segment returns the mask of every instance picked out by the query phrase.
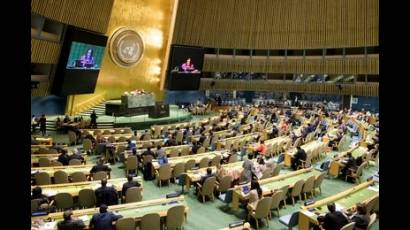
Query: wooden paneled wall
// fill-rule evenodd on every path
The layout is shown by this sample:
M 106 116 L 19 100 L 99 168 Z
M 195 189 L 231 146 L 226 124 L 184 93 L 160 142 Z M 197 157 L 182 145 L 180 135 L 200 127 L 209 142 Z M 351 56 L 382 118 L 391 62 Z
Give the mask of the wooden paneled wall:
M 106 33 L 114 0 L 31 0 L 32 11 L 38 14 L 46 17 L 66 24 L 75 26 L 97 32 Z
M 59 43 L 52 42 L 44 40 L 31 39 L 31 63 L 57 64 L 58 63 L 61 46 Z
M 379 83 L 367 83 L 345 84 L 341 84 L 341 88 L 339 88 L 339 84 L 313 83 L 296 83 L 291 81 L 271 80 L 256 80 L 252 81 L 246 80 L 222 80 L 208 79 L 202 78 L 200 86 L 200 90 L 225 90 L 254 91 L 264 91 L 287 92 L 315 93 L 322 94 L 366 96 L 379 96 Z M 215 82 L 214 86 L 211 86 L 211 82 Z
M 379 19 L 378 0 L 181 0 L 179 5 L 174 34 L 173 43 L 177 44 L 194 45 L 215 48 L 269 49 L 294 49 L 327 48 L 378 46 L 378 33 Z
M 325 59 L 321 56 L 307 56 L 304 60 L 303 56 L 292 56 L 285 59 L 285 57 L 265 57 L 259 56 L 255 57 L 245 56 L 221 55 L 213 55 L 207 54 L 205 57 L 203 70 L 209 72 L 247 72 L 270 73 L 295 73 L 318 74 L 372 74 L 376 75 L 379 74 L 379 70 L 378 66 L 379 60 L 379 54 L 366 56 L 362 55 L 330 56 L 325 56 Z

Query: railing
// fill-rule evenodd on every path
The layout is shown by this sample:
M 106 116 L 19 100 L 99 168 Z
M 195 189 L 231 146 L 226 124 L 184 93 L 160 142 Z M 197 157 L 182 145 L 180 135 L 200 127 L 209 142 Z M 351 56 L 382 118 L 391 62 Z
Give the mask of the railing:
M 71 110 L 70 115 L 75 115 L 79 113 L 83 112 L 105 101 L 105 91 L 104 93 L 98 94 L 84 101 L 74 105 L 73 106 Z

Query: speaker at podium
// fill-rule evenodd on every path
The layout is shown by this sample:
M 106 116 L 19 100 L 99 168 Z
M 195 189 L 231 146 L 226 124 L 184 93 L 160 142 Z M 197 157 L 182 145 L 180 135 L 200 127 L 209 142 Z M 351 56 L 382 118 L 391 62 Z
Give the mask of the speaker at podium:
M 149 113 L 149 118 L 158 118 L 169 117 L 170 112 L 169 109 L 169 105 L 165 104 L 162 102 L 155 102 L 155 104 L 154 106 L 150 108 Z

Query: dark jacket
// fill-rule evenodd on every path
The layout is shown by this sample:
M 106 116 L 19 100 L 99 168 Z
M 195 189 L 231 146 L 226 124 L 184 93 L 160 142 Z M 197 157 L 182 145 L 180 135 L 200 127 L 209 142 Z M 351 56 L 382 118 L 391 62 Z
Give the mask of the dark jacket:
M 59 163 L 60 162 L 64 165 L 69 165 L 69 160 L 70 160 L 68 155 L 64 154 L 65 155 L 61 154 L 60 154 L 58 158 Z
M 90 171 L 90 173 L 94 173 L 102 171 L 108 172 L 107 173 L 111 171 L 111 167 L 110 169 L 107 165 L 100 165 L 96 164 L 98 165 L 94 166 L 93 167 Z
M 370 220 L 369 216 L 365 215 L 355 214 L 351 219 L 351 221 L 356 223 L 355 226 L 356 227 L 362 229 L 367 229 L 368 225 L 370 221 Z
M 349 223 L 349 221 L 345 215 L 338 211 L 334 211 L 336 212 L 326 214 L 325 217 L 323 225 L 324 229 L 329 230 L 339 230 L 345 225 Z
M 96 197 L 96 205 L 99 206 L 102 204 L 110 205 L 114 205 L 118 204 L 118 194 L 116 190 L 112 187 L 101 187 L 97 189 L 96 189 L 95 193 Z
M 140 184 L 136 181 L 130 181 L 132 182 L 127 182 L 123 184 L 122 191 L 122 195 L 124 196 L 126 195 L 126 191 L 130 188 L 135 187 L 140 187 Z
M 77 230 L 84 229 L 85 227 L 85 225 L 82 220 L 67 220 L 69 221 L 64 220 L 59 222 L 58 221 L 57 228 L 58 226 L 58 230 Z
M 122 218 L 122 216 L 121 215 L 117 215 L 111 212 L 108 212 L 104 213 L 100 213 L 94 214 L 90 222 L 90 229 L 97 230 L 114 230 L 114 228 L 112 222 Z
M 302 149 L 298 150 L 294 156 L 296 160 L 303 160 L 305 161 L 307 157 L 307 156 L 306 152 Z

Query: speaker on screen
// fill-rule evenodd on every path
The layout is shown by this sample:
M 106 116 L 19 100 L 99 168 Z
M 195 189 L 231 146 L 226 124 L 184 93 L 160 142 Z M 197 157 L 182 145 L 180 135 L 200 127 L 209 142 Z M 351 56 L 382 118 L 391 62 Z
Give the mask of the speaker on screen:
M 199 89 L 200 80 L 202 73 L 203 62 L 204 56 L 204 49 L 201 47 L 186 46 L 176 45 L 172 45 L 170 59 L 168 68 L 167 87 L 168 90 L 195 90 Z
M 102 62 L 107 41 L 107 37 L 103 35 L 88 31 L 83 30 L 72 26 L 68 26 L 65 33 L 64 40 L 52 87 L 52 94 L 59 95 L 81 94 L 94 93 L 95 88 Z

